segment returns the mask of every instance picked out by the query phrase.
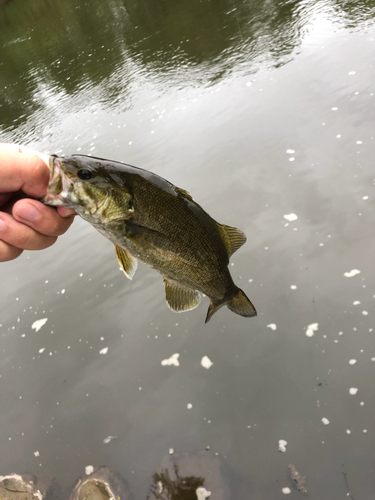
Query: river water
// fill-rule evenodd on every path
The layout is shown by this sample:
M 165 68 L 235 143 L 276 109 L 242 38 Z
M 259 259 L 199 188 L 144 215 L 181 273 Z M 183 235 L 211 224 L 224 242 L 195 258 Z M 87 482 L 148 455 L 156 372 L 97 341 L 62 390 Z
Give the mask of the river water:
M 373 2 L 240 0 L 223 1 L 123 0 L 76 2 L 69 0 L 14 0 L 0 7 L 0 141 L 21 143 L 45 152 L 63 154 L 80 153 L 122 161 L 153 171 L 187 191 L 219 222 L 235 226 L 247 233 L 248 241 L 231 259 L 230 271 L 258 309 L 258 318 L 244 319 L 223 308 L 205 325 L 207 298 L 192 312 L 176 315 L 166 307 L 161 276 L 141 264 L 131 283 L 121 273 L 111 244 L 80 218 L 54 246 L 41 252 L 25 252 L 17 260 L 0 265 L 0 403 L 0 473 L 18 472 L 49 473 L 66 489 L 90 466 L 106 465 L 126 478 L 134 499 L 145 499 L 155 471 L 166 457 L 209 455 L 220 463 L 227 499 L 271 499 L 301 497 L 287 471 L 291 463 L 304 479 L 309 498 L 323 500 L 375 498 L 374 461 L 375 431 L 375 316 L 374 233 L 375 13 Z M 161 364 L 178 353 L 179 366 Z M 214 364 L 207 369 L 200 362 L 205 355 Z M 38 331 L 34 321 L 46 320 Z

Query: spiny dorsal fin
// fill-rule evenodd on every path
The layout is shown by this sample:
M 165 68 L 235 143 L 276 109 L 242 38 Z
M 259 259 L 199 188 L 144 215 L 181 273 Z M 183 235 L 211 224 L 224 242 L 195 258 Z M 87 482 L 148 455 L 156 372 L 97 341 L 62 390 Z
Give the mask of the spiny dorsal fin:
M 117 258 L 120 265 L 123 271 L 127 277 L 128 277 L 131 281 L 135 273 L 138 265 L 138 261 L 128 252 L 124 249 L 114 244 Z
M 198 291 L 183 287 L 177 283 L 164 278 L 165 287 L 166 301 L 170 309 L 176 312 L 181 312 L 190 310 L 196 308 L 199 304 L 201 300 L 201 295 Z
M 191 195 L 185 190 L 181 188 L 177 188 L 178 191 L 183 195 L 193 201 L 193 199 Z
M 228 253 L 229 257 L 245 243 L 247 238 L 243 232 L 236 228 L 230 226 L 217 223 L 217 225 Z

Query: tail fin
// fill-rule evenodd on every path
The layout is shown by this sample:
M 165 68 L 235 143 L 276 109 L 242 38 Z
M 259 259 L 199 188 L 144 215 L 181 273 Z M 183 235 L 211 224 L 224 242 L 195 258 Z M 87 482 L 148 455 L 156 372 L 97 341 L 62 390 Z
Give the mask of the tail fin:
M 229 309 L 233 312 L 239 315 L 246 317 L 252 317 L 257 315 L 257 311 L 251 302 L 242 290 L 238 288 L 238 291 L 234 298 L 226 304 Z
M 236 295 L 232 299 L 228 301 L 224 301 L 216 304 L 211 301 L 207 314 L 205 322 L 206 323 L 211 319 L 212 315 L 224 305 L 226 305 L 233 312 L 239 315 L 246 317 L 253 317 L 257 315 L 257 312 L 255 308 L 244 292 L 238 288 Z

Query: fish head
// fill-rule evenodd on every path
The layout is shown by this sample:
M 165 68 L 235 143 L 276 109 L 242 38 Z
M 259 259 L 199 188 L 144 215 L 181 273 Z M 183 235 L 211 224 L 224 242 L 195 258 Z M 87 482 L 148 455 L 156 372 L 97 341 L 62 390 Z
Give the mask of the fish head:
M 50 179 L 46 195 L 41 201 L 48 205 L 74 208 L 85 220 L 101 219 L 97 222 L 106 218 L 112 219 L 124 218 L 124 208 L 127 207 L 127 216 L 132 210 L 132 197 L 123 178 L 115 170 L 108 168 L 98 159 L 81 155 L 75 155 L 67 157 L 58 157 L 52 154 L 49 159 L 50 171 Z

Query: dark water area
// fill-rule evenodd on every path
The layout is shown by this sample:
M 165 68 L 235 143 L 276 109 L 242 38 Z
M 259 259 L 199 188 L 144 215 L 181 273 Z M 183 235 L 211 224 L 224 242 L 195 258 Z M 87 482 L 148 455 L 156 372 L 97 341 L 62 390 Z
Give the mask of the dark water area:
M 205 325 L 207 297 L 195 311 L 176 315 L 166 306 L 161 276 L 141 264 L 131 282 L 120 273 L 112 245 L 80 218 L 52 248 L 39 252 L 24 252 L 20 258 L 0 265 L 0 474 L 14 472 L 49 473 L 68 489 L 89 466 L 106 465 L 126 478 L 134 499 L 146 499 L 156 469 L 169 457 L 206 455 L 220 462 L 228 499 L 300 498 L 287 469 L 291 463 L 304 478 L 309 499 L 375 499 L 374 458 L 375 436 L 375 314 L 374 233 L 375 13 L 373 1 L 189 1 L 156 0 L 91 2 L 16 0 L 0 4 L 0 142 L 18 142 L 44 152 L 64 154 L 82 153 L 125 162 L 153 171 L 189 192 L 218 222 L 239 227 L 249 240 L 231 259 L 230 270 L 235 282 L 246 292 L 258 310 L 258 318 L 244 319 L 223 308 Z M 180 366 L 161 364 L 177 353 Z M 207 369 L 200 363 L 206 355 L 213 364 Z

